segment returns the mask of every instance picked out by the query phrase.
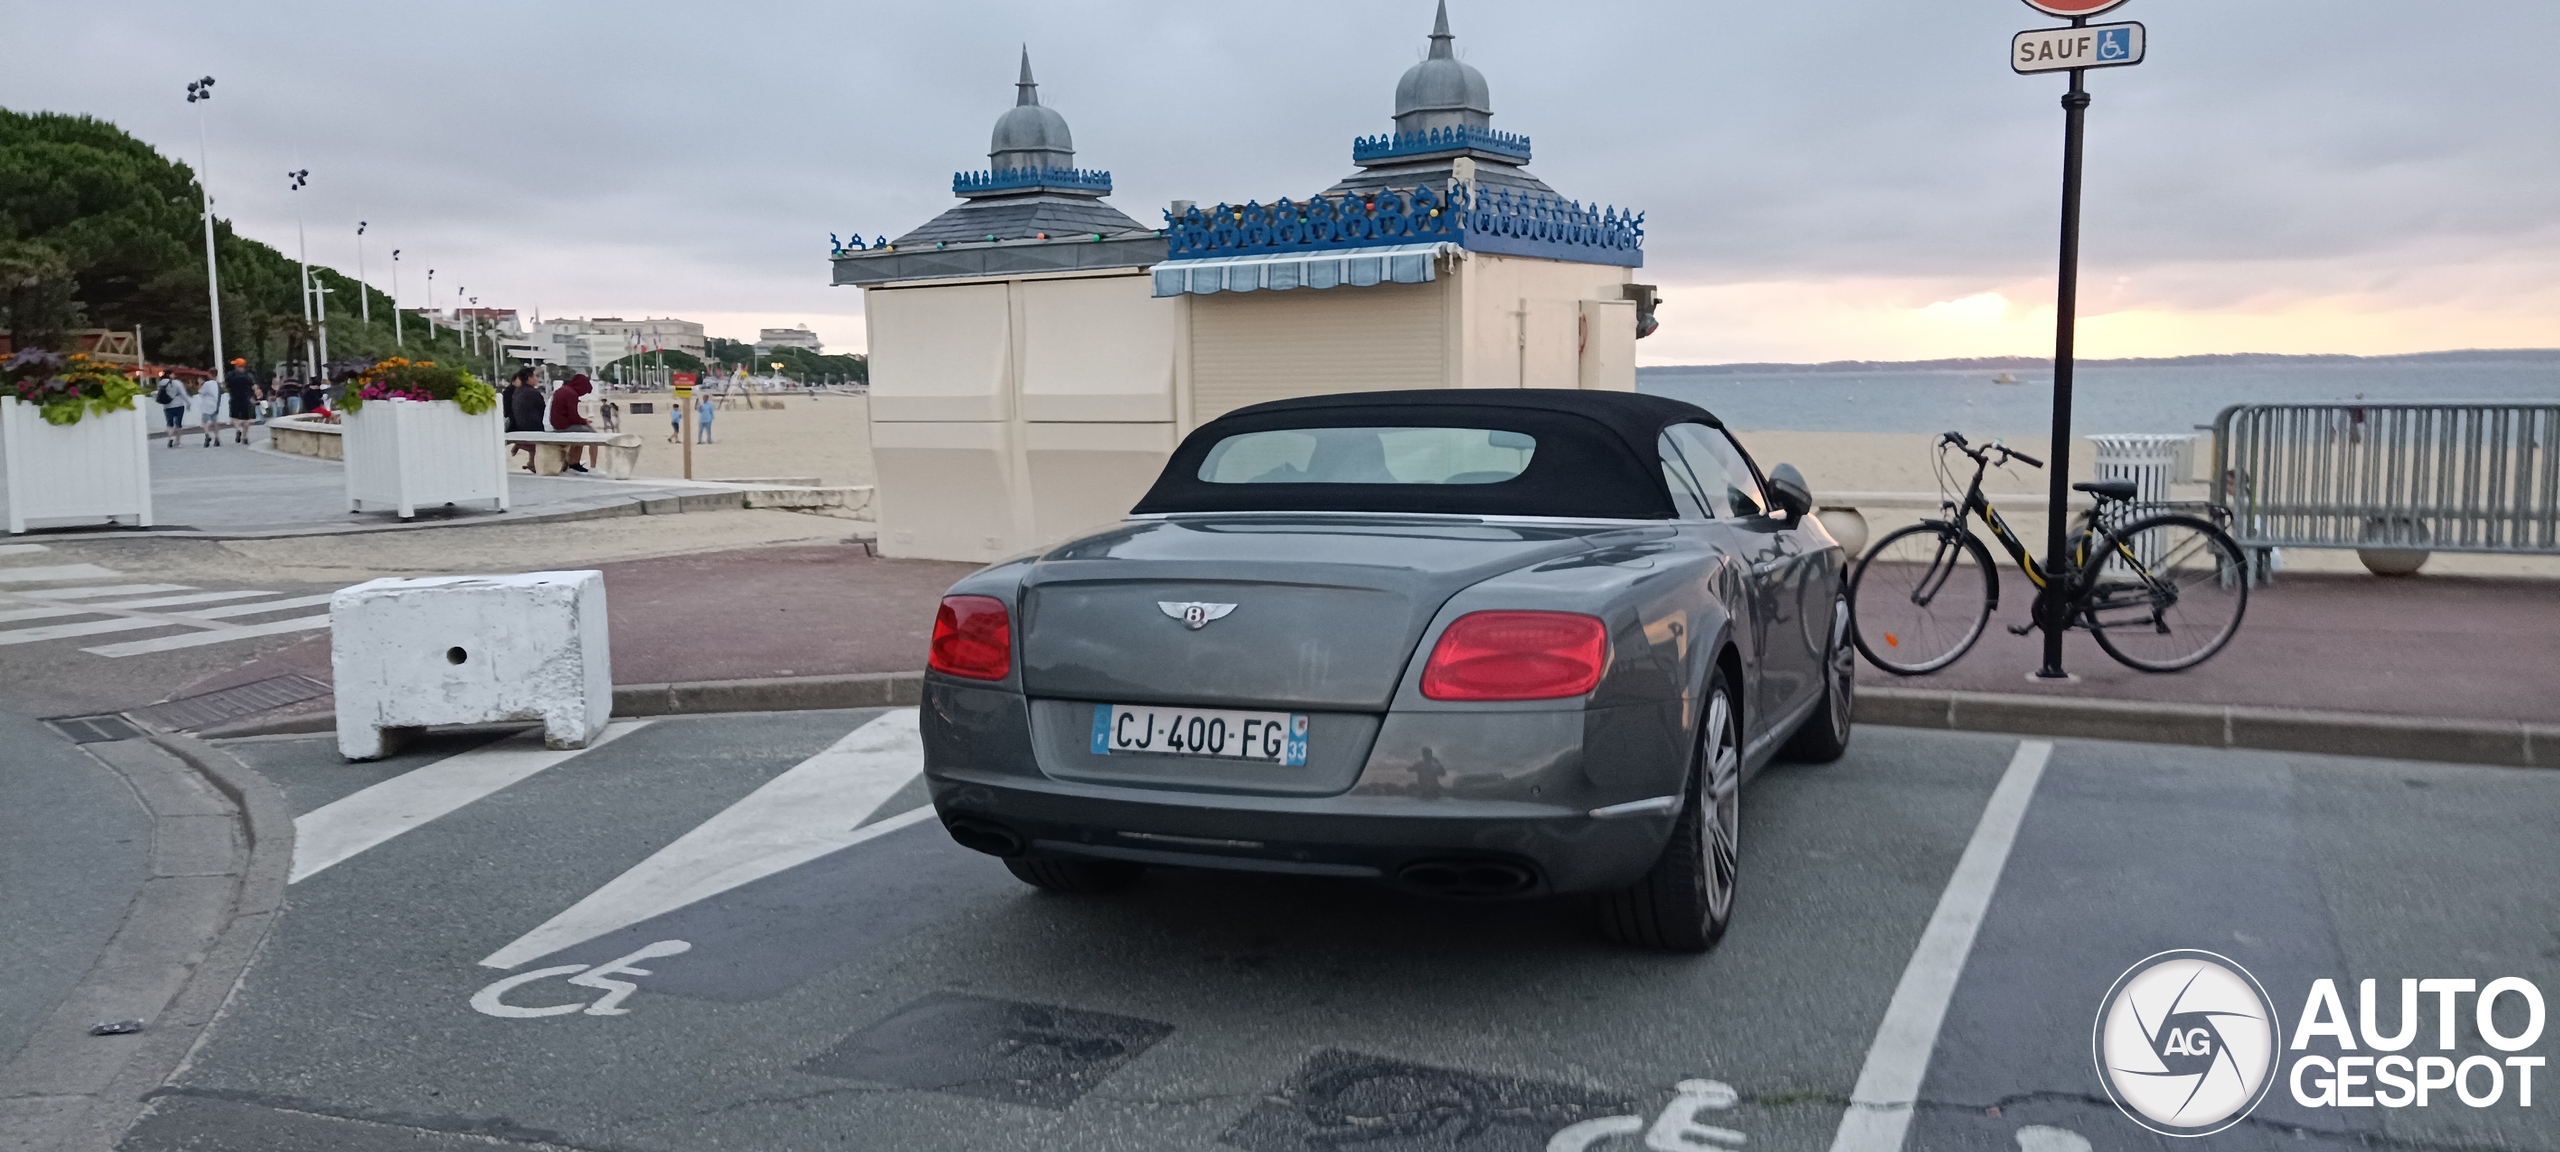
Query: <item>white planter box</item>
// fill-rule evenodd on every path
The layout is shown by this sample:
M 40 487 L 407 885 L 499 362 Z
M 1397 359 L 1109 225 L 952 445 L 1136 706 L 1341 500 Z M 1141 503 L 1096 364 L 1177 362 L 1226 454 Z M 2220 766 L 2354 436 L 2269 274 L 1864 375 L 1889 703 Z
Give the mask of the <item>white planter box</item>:
M 150 478 L 149 426 L 140 408 L 104 414 L 88 413 L 76 425 L 58 426 L 45 423 L 39 407 L 11 397 L 0 403 L 0 453 L 5 453 L 8 494 L 8 531 L 15 535 L 31 528 L 123 520 L 147 527 L 153 524 Z
M 349 511 L 394 510 L 405 520 L 419 508 L 489 500 L 501 512 L 509 508 L 502 421 L 498 405 L 478 415 L 465 415 L 453 401 L 373 400 L 340 418 Z

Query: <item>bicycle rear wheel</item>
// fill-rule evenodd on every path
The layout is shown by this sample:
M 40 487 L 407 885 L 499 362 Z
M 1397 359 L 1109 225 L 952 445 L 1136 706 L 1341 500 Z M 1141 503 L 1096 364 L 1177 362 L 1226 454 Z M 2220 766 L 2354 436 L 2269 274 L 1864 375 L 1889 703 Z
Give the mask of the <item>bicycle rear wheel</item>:
M 2191 516 L 2166 514 L 2143 518 L 2108 532 L 2082 572 L 2082 585 L 2088 592 L 2077 608 L 2101 648 L 2120 662 L 2142 671 L 2167 672 L 2191 668 L 2219 652 L 2235 634 L 2245 612 L 2249 588 L 2247 564 L 2235 541 L 2208 521 Z
M 1897 675 L 1920 675 L 1944 668 L 1965 653 L 1982 634 L 1996 599 L 1996 577 L 1988 553 L 1978 540 L 1944 522 L 1928 521 L 1888 535 L 1861 558 L 1850 583 L 1851 625 L 1857 648 L 1874 666 Z

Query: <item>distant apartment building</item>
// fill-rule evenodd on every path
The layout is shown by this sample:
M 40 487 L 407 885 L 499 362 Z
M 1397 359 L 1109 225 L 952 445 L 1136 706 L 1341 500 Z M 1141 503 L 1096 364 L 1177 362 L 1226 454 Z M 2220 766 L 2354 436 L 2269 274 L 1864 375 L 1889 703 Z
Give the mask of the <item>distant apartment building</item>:
M 593 322 L 577 319 L 553 319 L 540 322 L 520 338 L 506 342 L 504 346 L 509 356 L 522 361 L 558 366 L 577 371 L 592 371 L 630 354 L 635 348 L 623 332 L 600 330 Z
M 778 347 L 798 348 L 814 354 L 822 354 L 823 348 L 820 339 L 813 331 L 804 326 L 789 328 L 761 328 L 753 348 L 758 355 L 765 354 Z
M 448 327 L 469 323 L 482 331 L 493 331 L 502 336 L 522 336 L 525 331 L 517 311 L 513 309 L 465 307 L 454 311 L 444 324 Z
M 700 359 L 707 353 L 705 327 L 700 323 L 671 318 L 624 319 L 616 317 L 598 317 L 584 322 L 596 332 L 621 334 L 635 351 L 679 351 Z

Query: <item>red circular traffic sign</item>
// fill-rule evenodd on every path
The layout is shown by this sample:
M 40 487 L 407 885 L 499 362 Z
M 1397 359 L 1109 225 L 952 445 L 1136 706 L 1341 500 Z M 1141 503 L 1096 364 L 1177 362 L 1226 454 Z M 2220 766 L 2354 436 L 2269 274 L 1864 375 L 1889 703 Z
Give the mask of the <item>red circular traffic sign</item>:
M 2028 6 L 2044 13 L 2063 18 L 2079 18 L 2096 16 L 2123 4 L 2127 0 L 2023 0 Z

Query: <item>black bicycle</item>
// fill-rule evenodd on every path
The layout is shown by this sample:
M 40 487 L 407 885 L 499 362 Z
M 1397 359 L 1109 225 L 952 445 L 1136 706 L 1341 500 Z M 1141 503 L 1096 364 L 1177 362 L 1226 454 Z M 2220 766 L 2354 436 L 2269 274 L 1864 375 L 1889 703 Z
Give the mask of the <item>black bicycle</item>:
M 2096 498 L 2097 508 L 2077 523 L 2067 541 L 2068 571 L 2048 574 L 1981 493 L 1985 470 L 2014 460 L 2041 469 L 2044 463 L 1996 442 L 1977 448 L 1952 431 L 1938 441 L 1942 492 L 1953 487 L 1945 453 L 1952 448 L 1977 465 L 1961 501 L 1946 500 L 1944 516 L 1888 534 L 1859 561 L 1850 581 L 1851 625 L 1857 649 L 1875 666 L 1900 676 L 1943 670 L 1977 642 L 1999 600 L 1998 572 L 1985 545 L 1967 526 L 1976 514 L 2038 590 L 2036 620 L 2060 614 L 2072 628 L 2085 628 L 2111 657 L 2137 670 L 2165 673 L 2193 667 L 2219 652 L 2236 632 L 2245 611 L 2249 585 L 2243 552 L 2214 519 L 2228 514 L 2212 505 L 2196 505 L 2205 515 L 2134 503 L 2135 481 L 2107 480 L 2071 485 Z

